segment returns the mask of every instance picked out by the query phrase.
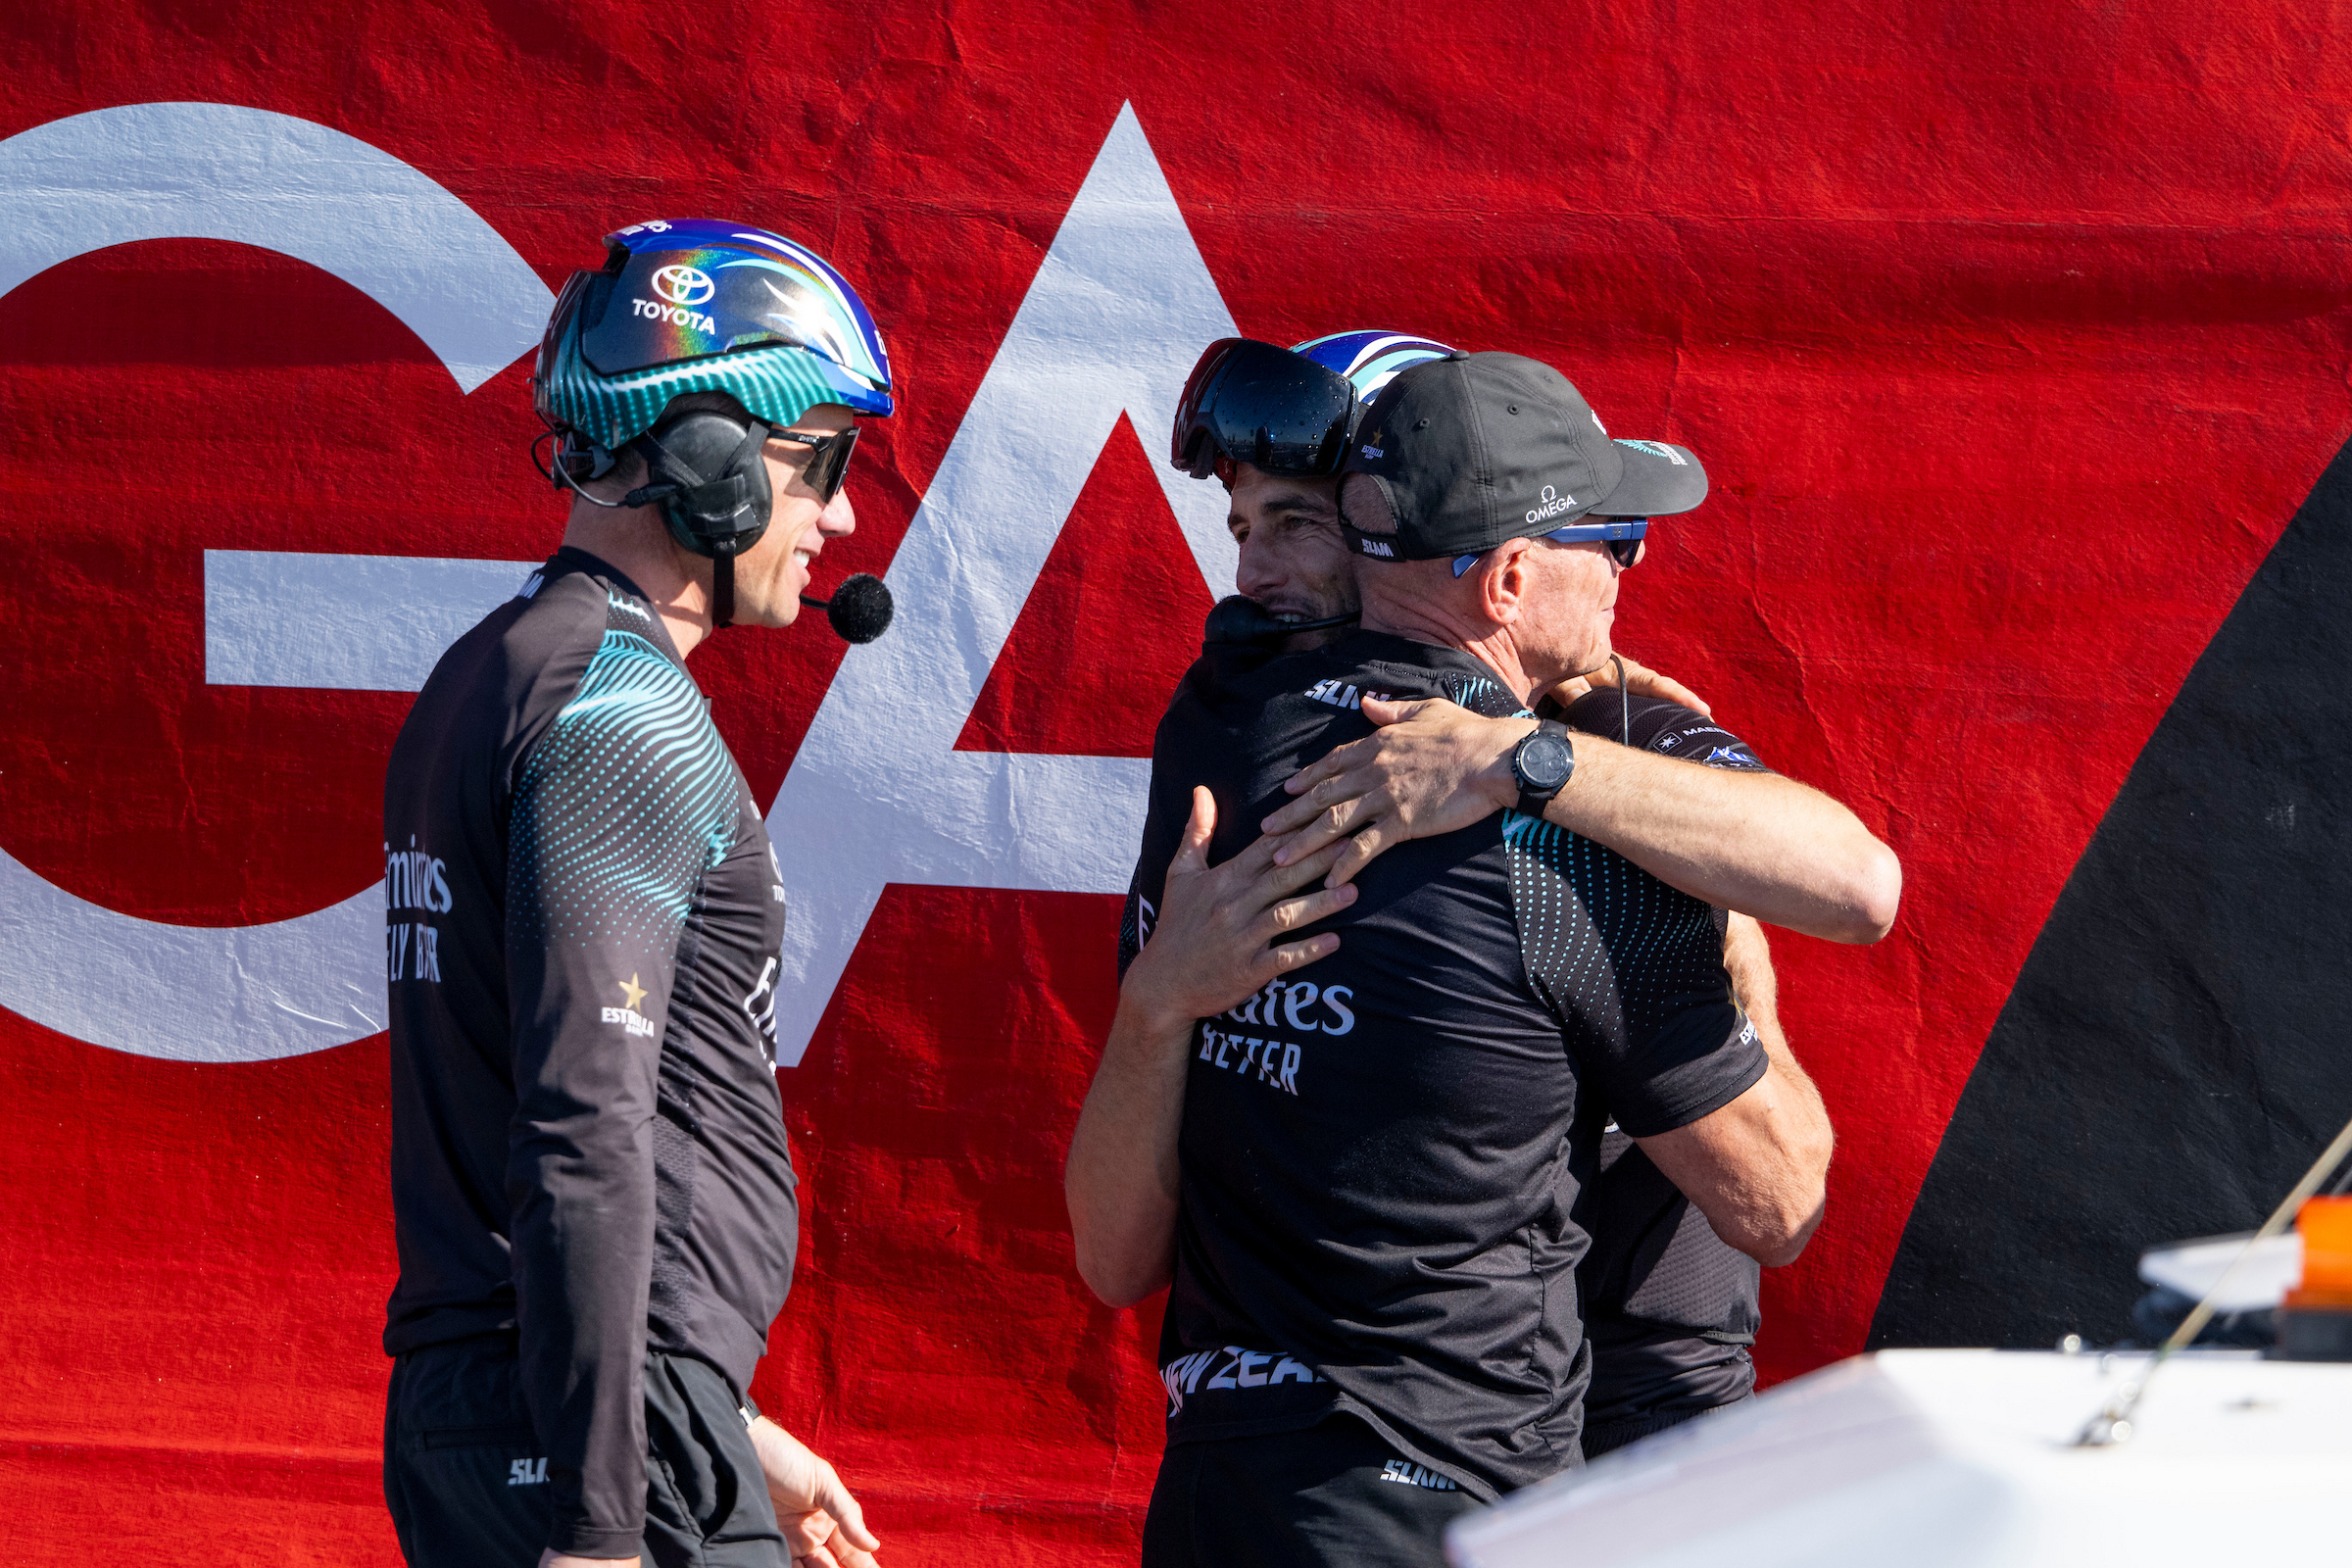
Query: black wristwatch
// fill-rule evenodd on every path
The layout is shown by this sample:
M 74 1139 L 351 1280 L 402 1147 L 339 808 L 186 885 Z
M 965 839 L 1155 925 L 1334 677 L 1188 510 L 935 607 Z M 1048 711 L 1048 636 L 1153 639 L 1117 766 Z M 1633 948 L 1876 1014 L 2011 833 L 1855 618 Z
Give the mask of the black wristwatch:
M 1515 747 L 1511 760 L 1512 771 L 1519 790 L 1517 809 L 1527 815 L 1542 817 L 1546 805 L 1569 781 L 1577 764 L 1566 725 L 1546 718 Z

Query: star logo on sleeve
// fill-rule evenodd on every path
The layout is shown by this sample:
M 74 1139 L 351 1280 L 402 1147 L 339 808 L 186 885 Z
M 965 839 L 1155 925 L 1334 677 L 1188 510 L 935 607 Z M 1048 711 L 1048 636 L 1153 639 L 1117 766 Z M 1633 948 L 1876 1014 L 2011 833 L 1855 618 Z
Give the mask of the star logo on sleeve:
M 637 974 L 633 973 L 627 981 L 613 982 L 623 991 L 624 1006 L 602 1006 L 601 1016 L 603 1023 L 622 1025 L 631 1038 L 653 1038 L 657 1032 L 657 1025 L 637 1010 L 648 990 L 639 983 Z

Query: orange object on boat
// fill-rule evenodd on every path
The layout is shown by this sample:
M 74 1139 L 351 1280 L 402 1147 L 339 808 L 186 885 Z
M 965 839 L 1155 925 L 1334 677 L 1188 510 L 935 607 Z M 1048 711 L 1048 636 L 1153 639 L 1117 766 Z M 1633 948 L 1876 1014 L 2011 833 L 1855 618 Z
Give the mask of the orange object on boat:
M 2308 1200 L 2297 1212 L 2296 1228 L 2303 1243 L 2303 1270 L 2299 1286 L 2286 1294 L 2282 1304 L 2291 1309 L 2352 1310 L 2352 1197 L 2324 1197 Z

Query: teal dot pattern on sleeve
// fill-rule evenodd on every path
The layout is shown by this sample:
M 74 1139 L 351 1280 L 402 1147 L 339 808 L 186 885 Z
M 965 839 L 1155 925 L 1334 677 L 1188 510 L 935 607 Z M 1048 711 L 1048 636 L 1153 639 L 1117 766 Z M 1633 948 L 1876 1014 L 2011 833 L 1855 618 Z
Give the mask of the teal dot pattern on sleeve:
M 1658 1027 L 1673 1013 L 1722 989 L 1722 934 L 1711 906 L 1657 880 L 1611 850 L 1516 809 L 1505 811 L 1502 831 L 1525 970 L 1534 989 L 1564 1025 L 1596 1030 L 1613 1053 Z
M 710 721 L 700 689 L 653 639 L 653 619 L 644 607 L 609 592 L 607 627 L 576 691 L 527 759 L 514 792 L 509 837 L 509 916 L 532 939 L 568 944 L 610 944 L 671 956 L 703 876 L 726 855 L 737 825 L 741 785 L 736 765 Z
M 1525 972 L 1532 987 L 1579 1047 L 1589 1042 L 1615 1055 L 1640 1043 L 1692 1004 L 1729 997 L 1721 960 L 1723 930 L 1717 909 L 1665 884 L 1613 851 L 1544 820 L 1512 809 L 1504 812 L 1502 834 Z M 1447 698 L 1486 717 L 1532 717 L 1513 693 L 1492 678 L 1453 671 L 1442 680 Z

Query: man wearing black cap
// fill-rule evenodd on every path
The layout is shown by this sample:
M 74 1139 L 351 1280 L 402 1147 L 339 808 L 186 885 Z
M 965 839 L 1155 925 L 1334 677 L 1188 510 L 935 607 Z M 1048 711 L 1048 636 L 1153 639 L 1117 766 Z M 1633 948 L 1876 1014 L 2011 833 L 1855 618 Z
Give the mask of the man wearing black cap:
M 1621 1132 L 1604 1138 L 1600 1178 L 1591 1193 L 1592 1246 L 1579 1268 L 1586 1333 L 1594 1349 L 1582 1445 L 1588 1458 L 1751 1395 L 1755 1374 L 1748 1350 L 1762 1323 L 1756 1261 L 1724 1246 L 1690 1202 Z M 1226 663 L 1248 659 L 1250 644 L 1268 658 L 1335 643 L 1350 633 L 1358 605 L 1356 571 L 1339 527 L 1339 472 L 1270 470 L 1224 447 L 1235 436 L 1254 458 L 1259 430 L 1277 427 L 1252 385 L 1241 419 L 1224 419 L 1222 407 L 1179 418 L 1169 461 L 1188 472 L 1207 463 L 1229 494 L 1229 526 L 1240 549 L 1236 597 L 1220 603 L 1206 630 Z M 1593 682 L 1576 677 L 1536 705 L 1579 730 L 1721 766 L 1760 767 L 1737 737 L 1714 725 L 1705 703 L 1671 679 L 1615 656 Z M 1271 346 L 1225 339 L 1204 351 L 1200 364 L 1213 368 L 1232 352 L 1251 347 L 1276 391 L 1292 391 L 1303 358 L 1346 380 L 1360 409 L 1403 369 L 1455 352 L 1430 339 L 1388 329 L 1328 334 L 1279 354 Z M 1486 802 L 1468 772 L 1480 759 L 1476 733 L 1455 730 L 1450 767 L 1438 747 L 1418 747 L 1409 774 L 1379 751 L 1348 773 L 1362 785 L 1340 808 L 1376 819 L 1352 846 L 1359 857 L 1389 836 L 1380 814 L 1439 817 L 1446 809 L 1433 789 Z M 1785 1053 L 1768 942 L 1756 920 L 1731 913 L 1725 934 L 1724 960 L 1738 1001 L 1768 1051 Z M 1346 413 L 1327 378 L 1295 400 L 1340 424 Z M 1190 439 L 1198 427 L 1211 438 L 1204 448 Z M 1387 706 L 1375 703 L 1366 714 L 1380 722 Z M 1137 938 L 1131 927 L 1122 950 L 1130 957 Z
M 1188 932 L 1185 950 L 1138 956 L 1071 1153 L 1069 1187 L 1081 1269 L 1103 1298 L 1124 1304 L 1173 1281 L 1162 1344 L 1171 1442 L 1145 1537 L 1148 1563 L 1207 1561 L 1249 1547 L 1256 1561 L 1425 1562 L 1452 1512 L 1575 1463 L 1588 1365 L 1575 1281 L 1605 1124 L 1613 1120 L 1734 1246 L 1768 1264 L 1792 1259 L 1818 1219 L 1830 1137 L 1817 1096 L 1759 1042 L 1724 978 L 1719 904 L 1822 935 L 1869 941 L 1892 919 L 1892 858 L 1836 803 L 1760 769 L 1711 770 L 1539 722 L 1523 711 L 1533 696 L 1605 662 L 1618 575 L 1639 557 L 1642 522 L 1697 505 L 1704 473 L 1683 448 L 1611 442 L 1569 383 L 1534 362 L 1486 354 L 1424 365 L 1397 376 L 1362 421 L 1342 499 L 1349 545 L 1361 555 L 1364 631 L 1332 649 L 1191 681 L 1161 729 L 1161 755 L 1185 758 L 1215 803 L 1187 824 L 1180 779 L 1154 788 L 1139 886 L 1162 884 L 1163 928 Z M 1386 734 L 1483 724 L 1490 753 L 1454 822 L 1390 823 L 1378 861 L 1343 846 L 1356 897 L 1329 922 L 1338 944 L 1200 1024 L 1200 908 L 1222 909 L 1210 881 L 1251 858 L 1318 864 L 1333 846 L 1262 842 L 1233 860 L 1301 768 L 1367 733 L 1364 703 L 1446 700 Z M 1309 841 L 1365 825 L 1308 791 Z

